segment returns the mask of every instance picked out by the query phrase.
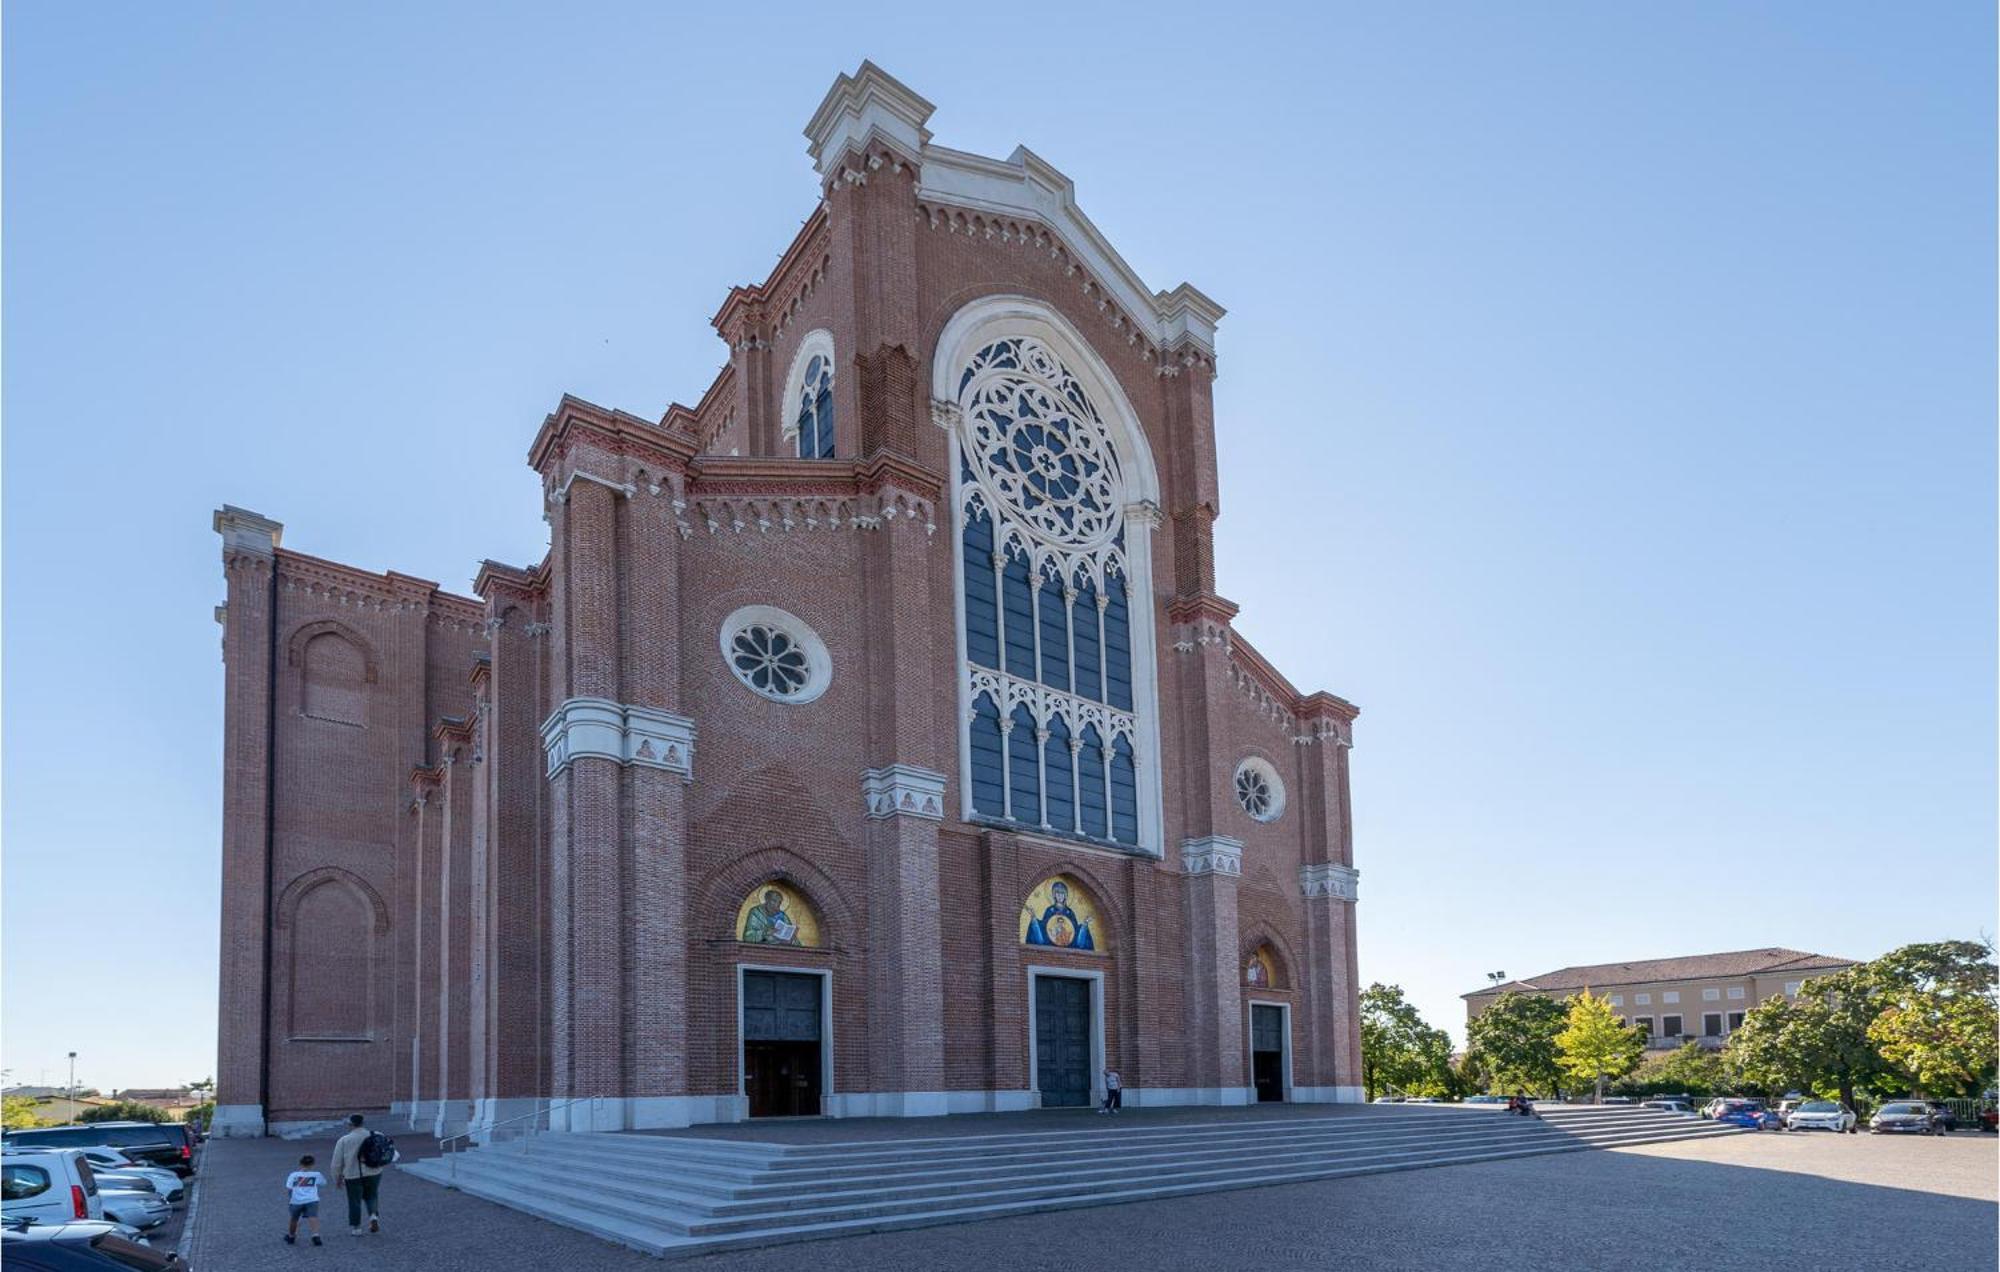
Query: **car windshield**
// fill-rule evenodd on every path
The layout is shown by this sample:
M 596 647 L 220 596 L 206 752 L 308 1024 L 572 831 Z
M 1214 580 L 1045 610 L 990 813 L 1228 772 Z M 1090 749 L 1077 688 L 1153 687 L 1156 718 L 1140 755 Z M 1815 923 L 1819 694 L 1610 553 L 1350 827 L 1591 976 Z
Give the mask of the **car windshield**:
M 1834 1112 L 1838 1110 L 1838 1106 L 1831 1102 L 1823 1101 L 1816 1101 L 1803 1104 L 1796 1112 Z
M 162 1272 L 175 1266 L 172 1256 L 146 1246 L 139 1245 L 115 1234 L 107 1233 L 91 1242 L 94 1251 L 109 1260 L 112 1265 L 135 1269 L 141 1272 Z
M 1881 1112 L 1885 1115 L 1907 1115 L 1920 1114 L 1926 1111 L 1923 1106 L 1906 1103 L 1898 1103 L 1884 1106 Z

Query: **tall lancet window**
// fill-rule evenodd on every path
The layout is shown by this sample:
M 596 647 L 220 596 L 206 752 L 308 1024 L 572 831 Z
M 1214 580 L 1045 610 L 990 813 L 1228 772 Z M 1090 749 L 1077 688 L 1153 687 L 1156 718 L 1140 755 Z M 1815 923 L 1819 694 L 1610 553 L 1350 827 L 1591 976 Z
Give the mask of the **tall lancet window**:
M 783 404 L 786 435 L 794 442 L 797 456 L 804 459 L 823 459 L 835 457 L 834 363 L 832 339 L 825 330 L 814 330 L 803 339 L 794 357 Z
M 1014 334 L 973 342 L 955 378 L 958 528 L 963 604 L 966 772 L 971 814 L 1068 836 L 1141 846 L 1141 724 L 1134 666 L 1135 630 L 1150 611 L 1128 553 L 1127 502 L 1135 498 L 1117 443 L 1089 392 L 1052 344 L 1034 335 Z

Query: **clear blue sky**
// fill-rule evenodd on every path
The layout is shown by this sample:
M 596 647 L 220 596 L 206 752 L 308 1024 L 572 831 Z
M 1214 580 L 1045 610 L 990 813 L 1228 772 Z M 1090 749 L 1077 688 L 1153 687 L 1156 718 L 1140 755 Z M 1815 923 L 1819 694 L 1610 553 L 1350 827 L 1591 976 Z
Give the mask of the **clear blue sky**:
M 1994 19 L 1989 4 L 1392 5 L 1096 10 L 1057 19 L 954 7 L 697 7 L 80 5 L 16 0 L 4 24 L 5 1058 L 15 1080 L 54 1079 L 74 1047 L 85 1083 L 154 1086 L 212 1072 L 218 850 L 221 570 L 208 512 L 226 500 L 279 518 L 297 549 L 466 587 L 479 558 L 532 562 L 546 543 L 525 446 L 562 391 L 648 415 L 698 396 L 726 354 L 706 322 L 731 283 L 762 278 L 816 198 L 800 130 L 834 75 L 868 55 L 935 101 L 939 142 L 997 156 L 1024 142 L 1074 177 L 1087 211 L 1153 286 L 1190 280 L 1226 304 L 1216 394 L 1224 493 L 1218 572 L 1245 634 L 1297 682 L 1362 704 L 1355 761 L 1362 977 L 1403 983 L 1433 1020 L 1455 1027 L 1482 973 L 1780 944 L 1850 956 L 1995 929 Z

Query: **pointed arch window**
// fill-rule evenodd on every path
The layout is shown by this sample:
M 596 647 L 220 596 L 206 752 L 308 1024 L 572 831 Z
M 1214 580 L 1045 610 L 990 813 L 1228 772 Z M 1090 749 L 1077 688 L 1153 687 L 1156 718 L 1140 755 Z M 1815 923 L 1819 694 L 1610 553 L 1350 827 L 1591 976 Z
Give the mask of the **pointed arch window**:
M 1129 492 L 1118 448 L 1088 391 L 1051 344 L 1034 336 L 1014 335 L 983 342 L 957 374 L 957 484 L 968 712 L 966 740 L 973 812 L 994 817 L 994 794 L 1004 796 L 1000 818 L 1051 832 L 1140 845 L 1139 728 L 1135 682 L 1134 617 L 1124 515 Z
M 830 333 L 822 329 L 808 333 L 801 341 L 794 358 L 781 408 L 786 436 L 790 438 L 799 459 L 833 459 L 835 452 L 834 346 Z

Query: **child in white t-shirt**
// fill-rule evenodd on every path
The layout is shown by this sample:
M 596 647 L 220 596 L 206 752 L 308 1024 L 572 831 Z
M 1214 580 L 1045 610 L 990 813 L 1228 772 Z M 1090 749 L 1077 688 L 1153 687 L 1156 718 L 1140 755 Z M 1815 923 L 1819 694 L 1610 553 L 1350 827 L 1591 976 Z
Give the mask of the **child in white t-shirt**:
M 319 1191 L 326 1182 L 323 1175 L 313 1169 L 315 1159 L 311 1154 L 300 1158 L 299 1168 L 288 1175 L 285 1184 L 288 1195 L 290 1222 L 284 1240 L 286 1244 L 295 1244 L 300 1218 L 307 1220 L 313 1246 L 322 1246 L 318 1217 Z

